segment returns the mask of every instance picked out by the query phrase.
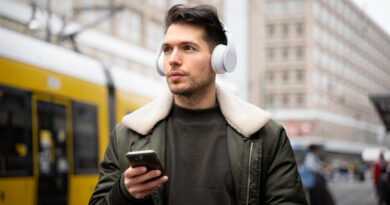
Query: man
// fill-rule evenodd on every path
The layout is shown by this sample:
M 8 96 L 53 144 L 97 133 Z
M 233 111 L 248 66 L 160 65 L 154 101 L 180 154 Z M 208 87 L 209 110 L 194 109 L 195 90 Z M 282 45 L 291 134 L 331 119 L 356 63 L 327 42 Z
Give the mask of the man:
M 374 184 L 378 200 L 378 204 L 381 205 L 389 205 L 390 203 L 390 198 L 388 195 L 390 189 L 389 188 L 390 179 L 389 176 L 388 166 L 384 158 L 384 156 L 383 152 L 380 152 L 378 160 L 374 162 L 373 167 Z
M 215 52 L 223 45 L 229 44 L 227 36 L 214 8 L 209 6 L 186 7 L 181 5 L 175 5 L 167 12 L 165 22 L 166 29 L 164 41 L 162 45 L 163 71 L 171 92 L 161 97 L 123 118 L 122 122 L 113 130 L 100 170 L 99 180 L 89 204 L 307 204 L 292 150 L 284 129 L 278 124 L 270 119 L 269 114 L 255 106 L 247 103 L 225 91 L 215 83 L 217 66 L 232 63 L 229 54 L 225 63 L 215 63 Z M 131 168 L 124 157 L 127 151 L 154 149 L 164 165 L 168 176 L 161 176 L 161 172 L 156 170 L 148 170 L 144 167 Z

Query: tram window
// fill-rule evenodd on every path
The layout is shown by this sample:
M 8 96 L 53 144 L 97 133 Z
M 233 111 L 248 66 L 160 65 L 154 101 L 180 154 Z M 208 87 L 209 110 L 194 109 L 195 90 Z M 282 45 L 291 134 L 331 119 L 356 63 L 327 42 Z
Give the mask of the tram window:
M 0 87 L 0 177 L 17 176 L 32 176 L 32 154 L 31 131 L 31 118 L 30 95 L 26 92 L 1 86 Z
M 73 132 L 74 140 L 73 138 L 74 158 L 74 174 L 86 174 L 97 173 L 98 169 L 98 147 L 97 140 L 97 110 L 96 106 L 78 102 L 72 102 L 73 124 Z

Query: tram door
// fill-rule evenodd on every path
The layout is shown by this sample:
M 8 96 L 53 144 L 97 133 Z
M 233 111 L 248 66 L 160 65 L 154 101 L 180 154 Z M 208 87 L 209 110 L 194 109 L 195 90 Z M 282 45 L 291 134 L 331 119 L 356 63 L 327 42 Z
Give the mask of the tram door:
M 38 205 L 47 205 L 51 204 L 62 205 L 67 205 L 68 176 L 67 142 L 67 123 L 66 110 L 67 106 L 60 104 L 37 100 L 37 125 L 38 147 Z

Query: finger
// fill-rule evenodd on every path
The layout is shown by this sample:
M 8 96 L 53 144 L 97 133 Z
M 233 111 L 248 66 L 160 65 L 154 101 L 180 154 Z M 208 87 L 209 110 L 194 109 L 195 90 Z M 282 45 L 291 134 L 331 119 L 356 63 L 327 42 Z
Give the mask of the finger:
M 126 170 L 124 175 L 126 178 L 130 178 L 141 175 L 147 172 L 147 168 L 142 166 L 143 167 L 137 167 L 133 168 L 131 167 Z
M 151 170 L 153 171 L 148 171 L 147 173 L 140 175 L 137 176 L 132 178 L 130 185 L 140 184 L 148 180 L 155 178 L 159 176 L 161 176 L 161 171 L 159 170 Z M 155 181 L 154 179 L 153 181 Z
M 133 186 L 128 190 L 134 197 L 139 199 L 144 197 L 152 192 L 161 186 L 161 184 L 165 183 L 168 179 L 168 177 L 167 176 L 163 176 L 159 178 L 146 183 L 138 184 Z
M 168 177 L 166 176 L 162 176 L 160 177 L 155 179 L 144 183 L 140 185 L 143 185 L 143 189 L 146 190 L 153 189 L 154 187 L 158 187 L 162 184 L 166 182 L 168 179 Z
M 155 187 L 154 187 L 151 189 L 139 192 L 136 192 L 132 193 L 133 197 L 137 199 L 142 199 L 144 198 L 151 193 L 159 188 L 161 186 L 157 186 Z

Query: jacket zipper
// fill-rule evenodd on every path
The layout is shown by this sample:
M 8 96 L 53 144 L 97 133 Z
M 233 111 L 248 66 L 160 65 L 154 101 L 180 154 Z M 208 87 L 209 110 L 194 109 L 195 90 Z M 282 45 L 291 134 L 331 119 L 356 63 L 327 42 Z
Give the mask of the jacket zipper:
M 252 154 L 253 146 L 253 141 L 251 141 L 250 148 L 249 158 L 248 167 L 248 172 L 247 187 L 246 201 L 246 205 L 250 204 L 249 203 L 249 199 L 250 185 L 250 179 L 251 163 Z

